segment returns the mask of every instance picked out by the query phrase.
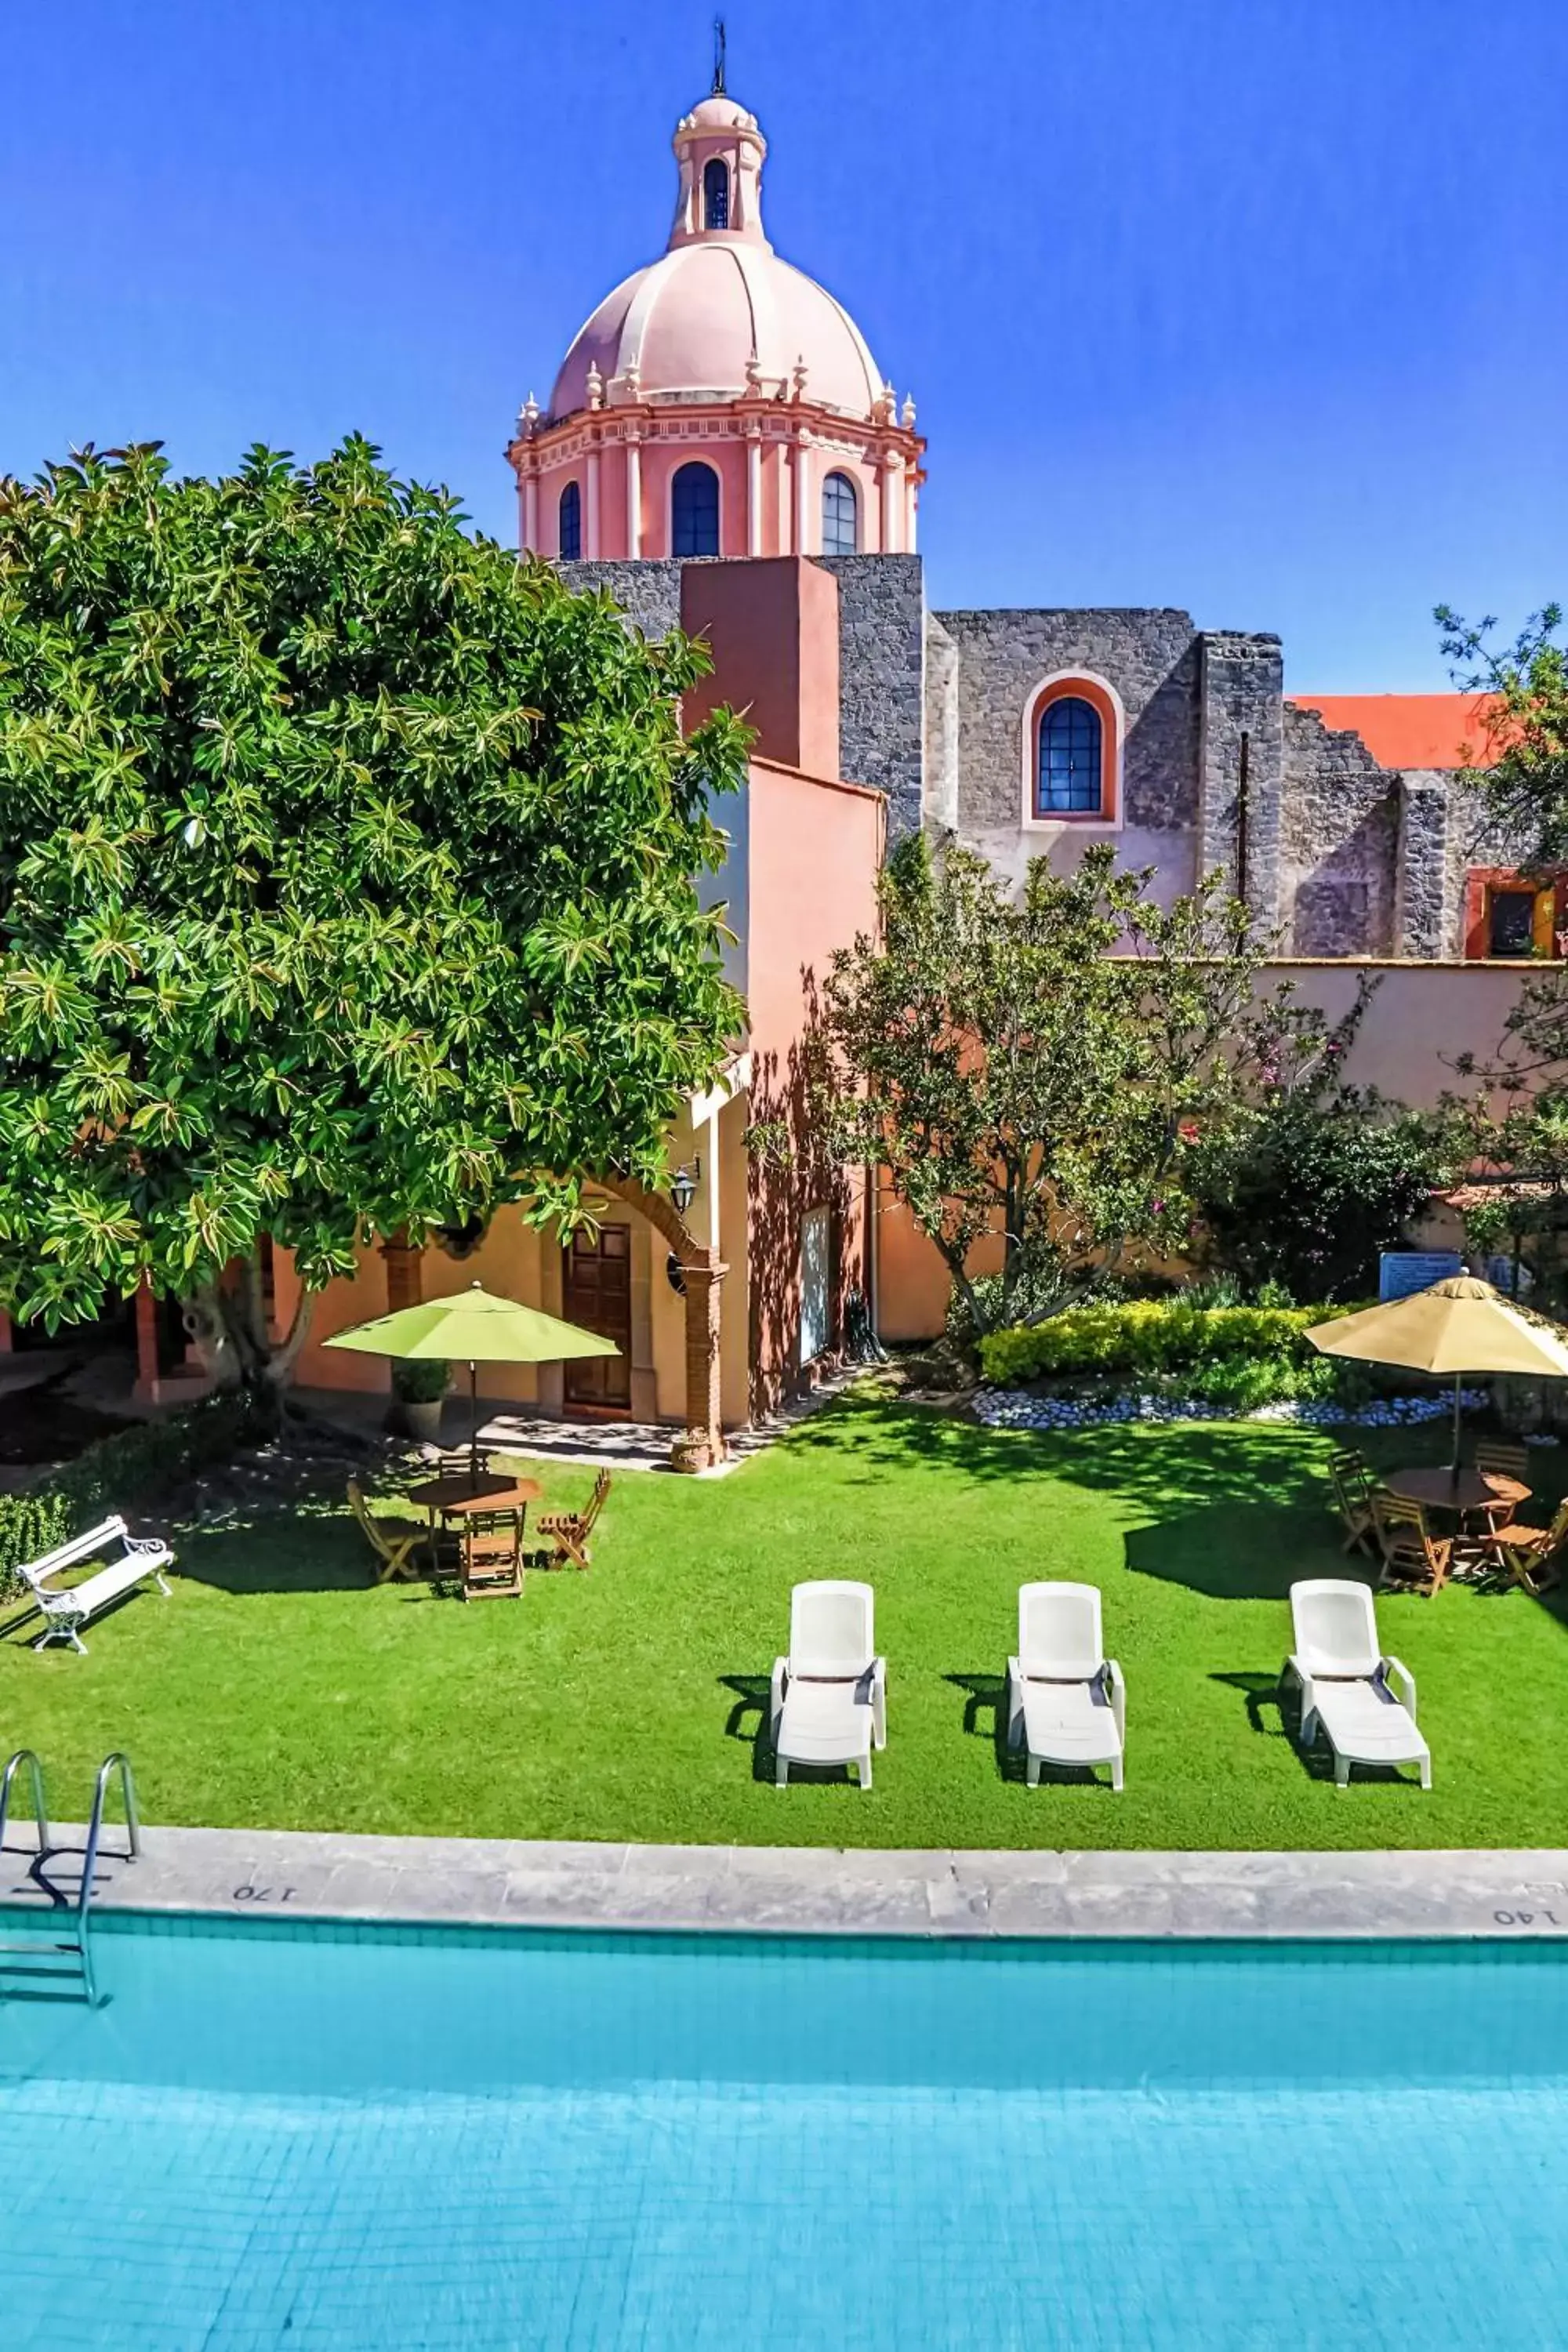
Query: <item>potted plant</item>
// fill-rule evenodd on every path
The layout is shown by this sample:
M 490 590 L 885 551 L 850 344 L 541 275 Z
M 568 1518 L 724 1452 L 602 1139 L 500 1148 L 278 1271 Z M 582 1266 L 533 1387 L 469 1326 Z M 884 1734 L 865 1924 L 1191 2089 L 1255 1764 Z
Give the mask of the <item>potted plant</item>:
M 419 1441 L 433 1444 L 439 1442 L 443 1402 L 450 1381 L 450 1366 L 444 1360 L 433 1359 L 414 1359 L 393 1361 L 392 1388 L 395 1402 L 390 1417 L 393 1425 Z

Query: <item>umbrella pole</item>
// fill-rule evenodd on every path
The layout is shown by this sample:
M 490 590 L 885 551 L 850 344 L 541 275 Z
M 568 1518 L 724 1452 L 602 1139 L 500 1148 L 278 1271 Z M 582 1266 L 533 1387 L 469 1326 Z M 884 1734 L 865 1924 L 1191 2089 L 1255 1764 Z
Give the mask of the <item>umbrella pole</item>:
M 1453 1420 L 1453 1453 L 1451 1469 L 1452 1480 L 1457 1488 L 1459 1472 L 1461 1447 L 1461 1385 L 1463 1374 L 1455 1373 Z
M 477 1363 L 471 1360 L 468 1366 L 470 1381 L 470 1476 L 476 1483 L 478 1476 L 478 1444 L 479 1417 L 477 1393 Z

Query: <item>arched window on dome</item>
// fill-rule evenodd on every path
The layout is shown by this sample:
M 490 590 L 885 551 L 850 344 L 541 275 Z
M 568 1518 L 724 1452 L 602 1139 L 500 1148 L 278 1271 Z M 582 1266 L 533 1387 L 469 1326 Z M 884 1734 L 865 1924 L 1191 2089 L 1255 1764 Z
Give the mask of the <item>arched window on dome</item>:
M 855 485 L 850 478 L 839 470 L 829 473 L 824 482 L 822 497 L 822 553 L 830 556 L 854 555 L 858 551 L 858 501 Z
M 730 225 L 730 178 L 728 167 L 722 159 L 714 156 L 704 166 L 702 184 L 703 192 L 704 226 L 707 230 L 726 230 Z
M 717 556 L 720 552 L 719 482 L 713 468 L 699 460 L 681 465 L 673 477 L 671 488 L 671 553 L 675 558 Z
M 559 557 L 562 562 L 577 562 L 582 556 L 582 509 L 580 487 L 574 479 L 563 488 L 559 502 Z
M 1047 703 L 1039 716 L 1034 811 L 1037 817 L 1100 815 L 1105 813 L 1104 740 L 1100 712 L 1084 696 L 1067 693 Z

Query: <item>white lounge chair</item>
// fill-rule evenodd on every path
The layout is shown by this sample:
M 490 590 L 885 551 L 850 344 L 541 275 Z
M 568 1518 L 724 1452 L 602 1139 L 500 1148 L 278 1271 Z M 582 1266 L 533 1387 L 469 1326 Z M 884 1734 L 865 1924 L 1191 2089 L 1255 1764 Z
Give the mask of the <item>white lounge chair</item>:
M 873 1593 L 868 1584 L 820 1579 L 793 1588 L 789 1655 L 775 1660 L 772 1678 L 771 1719 L 777 1787 L 786 1786 L 790 1765 L 855 1765 L 862 1790 L 872 1786 L 871 1749 L 886 1747 L 886 1662 L 874 1653 Z
M 1026 1747 L 1027 1785 L 1037 1786 L 1042 1763 L 1081 1767 L 1109 1764 L 1113 1791 L 1122 1790 L 1125 1739 L 1125 1684 L 1119 1664 L 1103 1654 L 1100 1592 L 1094 1586 L 1067 1581 L 1039 1581 L 1023 1585 L 1018 1595 L 1018 1653 L 1008 1664 L 1008 1745 Z
M 18 1570 L 47 1622 L 46 1632 L 34 1642 L 35 1650 L 57 1641 L 68 1641 L 80 1654 L 87 1654 L 79 1629 L 114 1601 L 151 1576 L 166 1598 L 171 1591 L 160 1571 L 173 1560 L 172 1549 L 159 1538 L 132 1538 L 121 1517 L 114 1517 Z M 56 1590 L 48 1580 L 117 1546 L 120 1552 L 95 1573 L 74 1585 Z
M 1294 1677 L 1301 1691 L 1300 1746 L 1310 1748 L 1321 1726 L 1333 1753 L 1336 1787 L 1347 1788 L 1351 1763 L 1388 1766 L 1415 1763 L 1423 1790 L 1432 1787 L 1431 1754 L 1415 1724 L 1416 1696 L 1414 1677 L 1401 1661 L 1380 1652 L 1373 1595 L 1367 1585 L 1350 1580 L 1323 1579 L 1300 1581 L 1289 1588 L 1295 1647 L 1282 1668 L 1281 1684 Z

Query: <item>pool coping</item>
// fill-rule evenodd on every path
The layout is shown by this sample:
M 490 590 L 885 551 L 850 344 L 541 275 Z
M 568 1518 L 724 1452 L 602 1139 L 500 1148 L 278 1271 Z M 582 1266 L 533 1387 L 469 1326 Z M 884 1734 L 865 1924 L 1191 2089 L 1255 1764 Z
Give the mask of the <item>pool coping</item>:
M 1552 1938 L 1568 1935 L 1568 1849 L 1314 1852 L 988 1851 L 652 1845 L 402 1837 L 258 1830 L 146 1827 L 138 1861 L 125 1858 L 123 1830 L 106 1831 L 96 1875 L 94 1909 L 424 1925 L 978 1938 Z M 0 1864 L 0 1906 L 76 1901 L 85 1832 L 58 1825 L 46 1861 L 26 1850 L 31 1826 L 13 1821 Z

